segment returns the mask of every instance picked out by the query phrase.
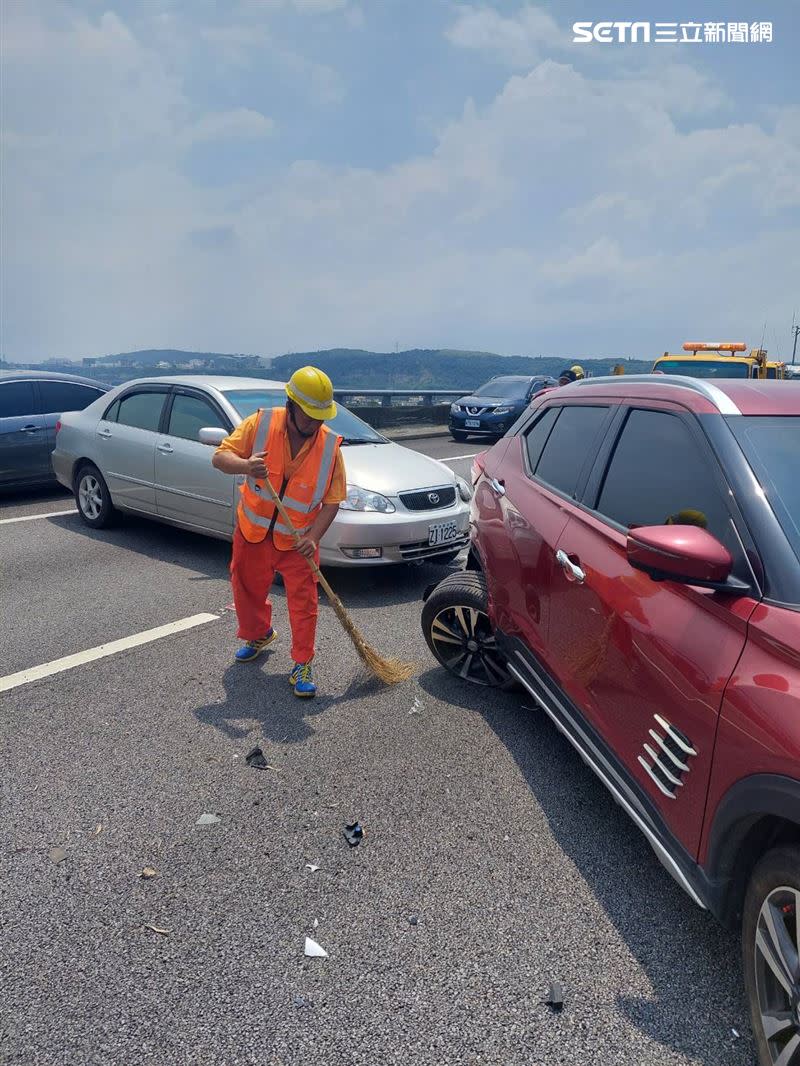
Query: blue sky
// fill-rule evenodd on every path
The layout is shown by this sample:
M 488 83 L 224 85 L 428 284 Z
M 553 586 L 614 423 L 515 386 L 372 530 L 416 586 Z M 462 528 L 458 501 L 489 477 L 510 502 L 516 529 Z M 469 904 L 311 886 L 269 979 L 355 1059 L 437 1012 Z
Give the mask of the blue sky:
M 3 111 L 2 350 L 8 359 L 76 357 L 148 347 L 275 353 L 330 347 L 458 347 L 521 354 L 653 356 L 688 339 L 739 339 L 768 348 L 786 354 L 793 311 L 800 310 L 800 81 L 797 76 L 800 8 L 795 2 L 657 3 L 650 2 L 466 3 L 432 0 L 8 0 L 2 6 Z M 764 44 L 572 44 L 572 22 L 599 20 L 773 22 L 773 42 Z

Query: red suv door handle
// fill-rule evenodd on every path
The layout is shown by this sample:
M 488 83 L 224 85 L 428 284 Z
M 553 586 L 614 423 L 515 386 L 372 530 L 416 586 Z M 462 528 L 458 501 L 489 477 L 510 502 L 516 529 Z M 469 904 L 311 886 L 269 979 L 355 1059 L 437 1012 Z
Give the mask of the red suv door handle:
M 566 552 L 559 550 L 556 553 L 556 561 L 562 568 L 573 580 L 580 584 L 584 583 L 586 576 L 584 571 L 577 565 L 572 562 Z
M 497 496 L 504 496 L 506 492 L 503 481 L 493 477 L 488 483 Z

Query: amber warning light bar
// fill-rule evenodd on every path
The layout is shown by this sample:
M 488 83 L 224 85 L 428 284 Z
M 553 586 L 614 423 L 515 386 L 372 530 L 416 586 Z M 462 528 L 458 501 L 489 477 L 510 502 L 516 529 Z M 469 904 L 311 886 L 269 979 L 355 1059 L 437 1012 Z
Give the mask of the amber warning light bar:
M 747 350 L 747 344 L 739 342 L 685 342 L 682 347 L 684 351 L 688 351 L 692 352 L 703 351 L 736 352 L 743 352 Z

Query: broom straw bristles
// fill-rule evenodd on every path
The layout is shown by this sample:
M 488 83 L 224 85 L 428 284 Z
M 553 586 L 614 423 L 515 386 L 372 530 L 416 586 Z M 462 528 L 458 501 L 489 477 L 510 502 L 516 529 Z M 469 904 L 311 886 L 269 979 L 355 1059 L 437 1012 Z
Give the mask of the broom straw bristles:
M 396 684 L 407 680 L 413 675 L 414 665 L 397 659 L 384 657 L 367 642 L 349 615 L 340 599 L 333 591 L 324 576 L 317 570 L 318 577 L 335 612 L 359 656 L 372 674 L 386 684 Z
M 367 642 L 349 615 L 339 597 L 335 594 L 313 558 L 307 558 L 307 562 L 322 586 L 337 616 L 360 658 L 373 675 L 386 684 L 396 684 L 408 680 L 414 672 L 414 665 L 408 662 L 383 656 Z M 278 495 L 267 477 L 264 483 L 284 523 L 291 531 L 296 543 L 299 537 Z

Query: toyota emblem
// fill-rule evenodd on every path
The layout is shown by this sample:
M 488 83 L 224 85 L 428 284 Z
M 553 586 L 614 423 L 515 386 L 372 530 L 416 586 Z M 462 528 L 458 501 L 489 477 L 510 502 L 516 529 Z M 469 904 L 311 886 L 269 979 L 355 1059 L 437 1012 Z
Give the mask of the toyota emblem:
M 438 504 L 440 500 L 439 494 L 435 492 L 429 492 L 428 495 L 428 499 L 431 504 L 434 505 Z

